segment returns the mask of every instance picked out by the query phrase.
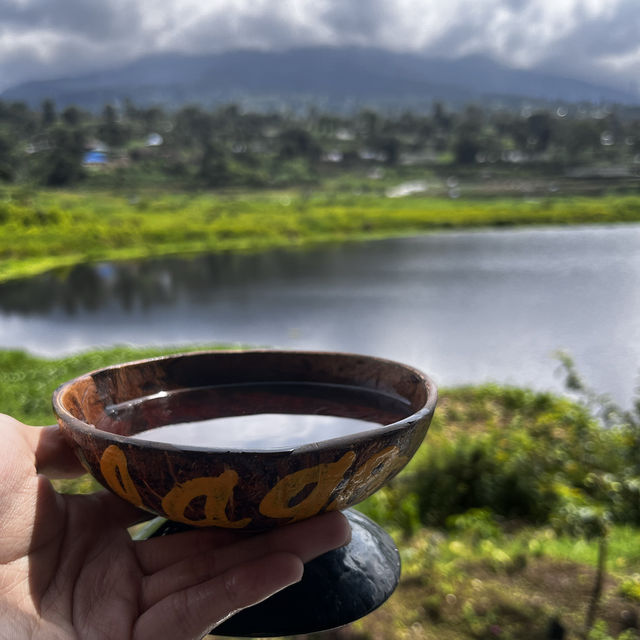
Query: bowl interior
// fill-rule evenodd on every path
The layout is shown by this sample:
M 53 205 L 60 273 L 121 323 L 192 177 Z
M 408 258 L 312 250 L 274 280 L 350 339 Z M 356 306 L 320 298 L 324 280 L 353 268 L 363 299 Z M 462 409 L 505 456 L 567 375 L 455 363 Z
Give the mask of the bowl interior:
M 327 416 L 363 421 L 360 432 L 401 421 L 422 410 L 434 400 L 427 377 L 403 365 L 370 357 L 333 354 L 290 352 L 210 352 L 173 356 L 118 365 L 93 372 L 67 383 L 55 394 L 54 407 L 57 414 L 69 420 L 72 427 L 93 429 L 124 437 L 133 437 L 145 431 L 145 440 L 154 441 L 151 430 L 169 425 L 185 426 L 195 422 L 207 421 L 207 428 L 219 430 L 232 423 L 212 422 L 224 418 L 265 414 Z M 182 446 L 210 449 L 225 448 L 253 449 L 253 447 L 203 446 L 186 436 Z M 329 439 L 316 429 L 316 437 L 304 444 L 312 444 Z M 272 450 L 266 433 L 264 448 Z M 291 426 L 296 424 L 296 419 L 287 421 Z

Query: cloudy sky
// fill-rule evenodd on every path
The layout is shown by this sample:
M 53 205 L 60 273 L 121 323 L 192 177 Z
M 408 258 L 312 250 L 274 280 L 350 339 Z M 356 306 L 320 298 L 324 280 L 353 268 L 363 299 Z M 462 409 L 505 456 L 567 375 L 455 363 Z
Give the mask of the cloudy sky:
M 244 48 L 280 49 L 302 45 L 364 45 L 450 57 L 471 54 L 484 54 L 515 67 L 533 67 L 599 82 L 640 93 L 640 0 L 208 0 L 5 0 L 0 0 L 0 90 L 25 80 L 67 76 L 94 69 L 114 66 L 145 54 L 166 51 L 198 53 Z

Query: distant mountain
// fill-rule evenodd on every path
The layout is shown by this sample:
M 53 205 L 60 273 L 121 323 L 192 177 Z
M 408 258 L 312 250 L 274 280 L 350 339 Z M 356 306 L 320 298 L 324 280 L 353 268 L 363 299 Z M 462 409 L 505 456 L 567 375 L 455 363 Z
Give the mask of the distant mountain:
M 73 104 L 96 111 L 106 104 L 130 99 L 137 105 L 161 104 L 173 107 L 195 102 L 206 106 L 234 102 L 255 108 L 292 107 L 313 104 L 330 109 L 351 110 L 365 105 L 414 107 L 437 100 L 456 105 L 483 100 L 492 100 L 514 105 L 526 100 L 561 102 L 610 102 L 639 104 L 639 96 L 608 87 L 534 71 L 512 69 L 484 57 L 472 56 L 453 60 L 429 58 L 413 54 L 396 53 L 378 49 L 317 47 L 275 52 L 245 50 L 198 56 L 164 54 L 145 57 L 124 66 L 72 78 L 24 83 L 8 89 L 0 95 L 0 99 L 22 101 L 36 107 L 46 98 L 52 98 L 60 108 Z

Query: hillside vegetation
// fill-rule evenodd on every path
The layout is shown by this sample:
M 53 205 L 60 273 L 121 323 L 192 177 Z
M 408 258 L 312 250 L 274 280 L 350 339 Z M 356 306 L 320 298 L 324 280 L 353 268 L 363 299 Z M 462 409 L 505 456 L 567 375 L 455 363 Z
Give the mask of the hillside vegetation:
M 100 113 L 90 113 L 72 105 L 60 110 L 51 99 L 35 110 L 20 102 L 0 102 L 0 281 L 85 262 L 216 251 L 260 250 L 453 228 L 530 224 L 637 222 L 639 218 L 640 119 L 636 108 L 571 105 L 517 111 L 472 105 L 454 110 L 435 102 L 429 112 L 387 112 L 365 109 L 347 116 L 309 108 L 308 113 L 246 112 L 234 104 L 211 110 L 189 105 L 179 109 L 106 104 Z
M 150 193 L 134 198 L 105 192 L 53 191 L 8 191 L 0 202 L 0 281 L 34 274 L 54 268 L 94 261 L 128 259 L 171 254 L 187 254 L 211 251 L 253 251 L 279 247 L 300 247 L 306 245 L 448 229 L 528 224 L 553 224 L 635 222 L 640 220 L 640 197 L 631 195 L 594 198 L 457 200 L 421 197 L 395 199 L 376 196 L 327 193 L 306 195 L 293 192 L 268 192 L 225 194 Z
M 23 103 L 0 101 L 0 182 L 45 186 L 100 185 L 118 189 L 169 185 L 182 188 L 278 188 L 321 183 L 326 176 L 374 170 L 413 167 L 436 169 L 478 168 L 483 170 L 542 171 L 555 179 L 595 166 L 604 175 L 637 178 L 640 153 L 640 109 L 635 107 L 571 104 L 517 110 L 474 104 L 454 110 L 438 102 L 422 102 L 419 109 L 399 111 L 365 108 L 349 116 L 309 106 L 303 114 L 273 109 L 269 112 L 247 111 L 233 103 L 212 110 L 192 105 L 173 111 L 160 106 L 140 107 L 128 101 L 123 104 L 106 104 L 97 115 L 72 105 L 60 110 L 52 99 L 47 99 L 35 110 Z

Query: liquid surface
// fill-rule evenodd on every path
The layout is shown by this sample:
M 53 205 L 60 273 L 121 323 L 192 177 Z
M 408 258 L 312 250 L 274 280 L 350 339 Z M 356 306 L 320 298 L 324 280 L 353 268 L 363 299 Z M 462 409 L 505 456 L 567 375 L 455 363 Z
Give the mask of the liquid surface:
M 354 434 L 380 427 L 377 423 L 349 418 L 316 415 L 272 414 L 257 414 L 246 416 L 236 416 L 169 425 L 147 430 L 136 434 L 135 438 L 178 445 L 218 448 L 264 450 L 288 449 L 306 444 Z
M 177 445 L 215 448 L 263 450 L 285 449 L 355 434 L 399 421 L 413 413 L 410 403 L 406 398 L 363 387 L 322 383 L 280 381 L 272 382 L 229 384 L 175 389 L 167 392 L 161 392 L 106 407 L 104 417 L 95 425 L 99 429 L 131 437 Z

